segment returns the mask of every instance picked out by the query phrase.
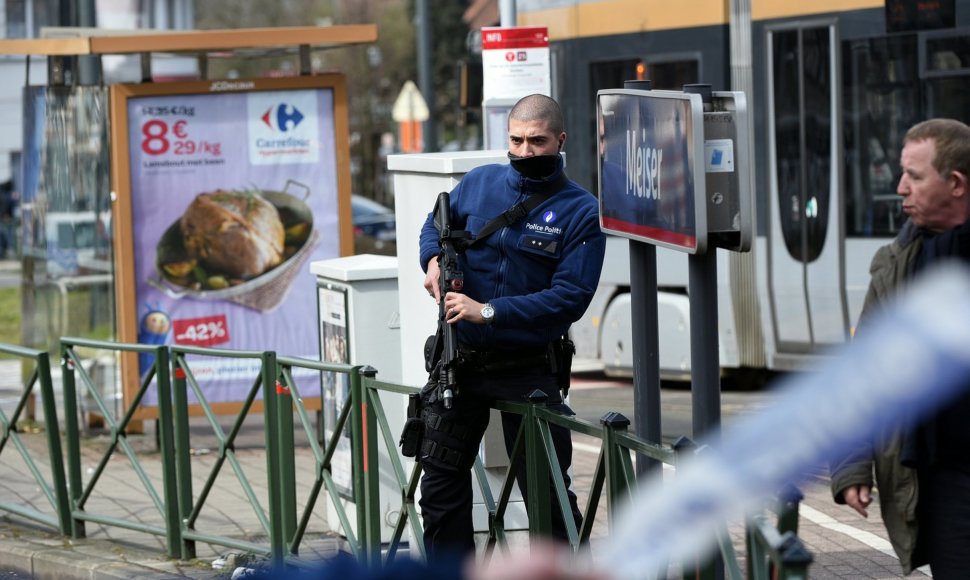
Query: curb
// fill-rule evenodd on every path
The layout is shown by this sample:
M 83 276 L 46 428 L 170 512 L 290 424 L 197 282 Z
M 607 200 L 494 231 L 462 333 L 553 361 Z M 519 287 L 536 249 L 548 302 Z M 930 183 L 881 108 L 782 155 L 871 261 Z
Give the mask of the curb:
M 0 522 L 0 570 L 21 573 L 30 578 L 55 579 L 120 580 L 143 578 L 188 578 L 204 580 L 228 578 L 232 571 L 214 570 L 206 563 L 198 560 L 188 561 L 170 560 L 164 554 L 110 540 L 86 539 L 77 540 L 54 533 L 19 525 L 6 520 Z

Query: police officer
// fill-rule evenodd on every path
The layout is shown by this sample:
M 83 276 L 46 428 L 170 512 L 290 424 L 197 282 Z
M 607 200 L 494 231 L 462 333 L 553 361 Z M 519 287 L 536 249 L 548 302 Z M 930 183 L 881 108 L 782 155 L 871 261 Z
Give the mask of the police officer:
M 457 378 L 460 389 L 449 410 L 438 399 L 424 409 L 425 436 L 419 456 L 423 466 L 421 506 L 428 557 L 473 553 L 471 469 L 489 418 L 489 405 L 496 399 L 522 401 L 537 388 L 546 394 L 548 407 L 572 415 L 563 401 L 557 374 L 565 370 L 560 339 L 566 336 L 569 326 L 583 315 L 598 285 L 606 241 L 599 227 L 596 197 L 567 178 L 560 153 L 566 138 L 560 106 L 552 98 L 536 94 L 521 98 L 508 114 L 509 165 L 487 165 L 468 172 L 450 195 L 450 218 L 452 230 L 464 229 L 476 236 L 486 224 L 516 204 L 534 195 L 549 196 L 522 218 L 476 241 L 458 260 L 465 279 L 463 291 L 439 296 L 438 233 L 430 214 L 420 235 L 420 261 L 427 274 L 423 285 L 436 302 L 444 301 L 447 323 L 456 325 L 461 355 Z M 552 438 L 568 490 L 572 448 L 568 429 L 552 425 Z M 506 449 L 510 452 L 521 422 L 519 415 L 502 413 Z M 528 496 L 524 463 L 521 459 L 512 466 L 524 498 Z M 567 538 L 560 509 L 553 509 L 553 536 Z M 568 492 L 573 517 L 578 524 L 581 517 L 573 491 Z

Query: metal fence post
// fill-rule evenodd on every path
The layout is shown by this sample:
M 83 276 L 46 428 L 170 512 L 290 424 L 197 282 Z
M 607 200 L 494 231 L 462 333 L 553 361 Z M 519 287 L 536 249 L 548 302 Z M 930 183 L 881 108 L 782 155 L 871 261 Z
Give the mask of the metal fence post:
M 699 554 L 693 561 L 686 561 L 682 562 L 682 572 L 683 578 L 700 579 L 705 579 L 710 578 L 710 566 L 705 567 L 701 563 Z M 695 442 L 686 436 L 681 436 L 673 442 L 672 447 L 676 454 L 678 464 L 685 460 L 688 456 L 696 453 L 698 448 Z
M 51 376 L 50 360 L 48 352 L 40 352 L 35 359 L 42 398 L 52 479 L 58 516 L 60 534 L 67 535 L 71 534 L 71 505 L 68 493 L 64 463 L 64 456 L 60 438 L 60 428 L 58 423 Z
M 163 475 L 163 490 L 165 509 L 166 534 L 169 556 L 175 558 L 181 554 L 181 529 L 176 466 L 173 429 L 172 390 L 170 375 L 170 352 L 167 346 L 160 346 L 155 349 L 156 386 L 158 395 L 159 420 L 158 425 Z
M 377 371 L 371 367 L 354 367 L 350 374 L 350 384 L 352 403 L 352 435 L 358 444 L 353 445 L 354 450 L 352 466 L 357 515 L 357 534 L 361 544 L 365 563 L 375 567 L 380 565 L 380 558 L 379 469 L 374 411 L 368 404 L 361 378 L 362 374 L 373 378 Z
M 274 569 L 282 569 L 286 544 L 286 539 L 283 531 L 281 489 L 279 478 L 281 473 L 281 452 L 278 438 L 279 428 L 277 407 L 279 403 L 276 391 L 277 367 L 276 354 L 272 351 L 265 351 L 261 356 L 261 376 L 265 425 L 265 445 L 267 453 L 267 481 L 270 524 L 270 558 Z
M 82 493 L 83 483 L 81 476 L 80 439 L 78 415 L 77 395 L 74 371 L 74 363 L 70 355 L 73 351 L 73 347 L 62 345 L 61 350 L 62 382 L 65 411 L 65 439 L 67 444 L 68 474 L 71 516 L 71 533 L 74 538 L 85 538 L 85 521 L 73 517 L 73 510 Z
M 777 528 L 780 533 L 791 532 L 797 535 L 798 529 L 799 506 L 804 496 L 800 490 L 793 485 L 789 485 L 779 493 L 779 503 Z
M 609 523 L 612 533 L 617 517 L 616 511 L 620 497 L 627 492 L 630 484 L 626 479 L 620 461 L 620 454 L 625 452 L 618 444 L 616 438 L 616 431 L 626 431 L 630 424 L 630 420 L 618 412 L 609 412 L 599 420 L 603 428 L 603 440 L 607 486 L 607 494 Z
M 781 564 L 777 573 L 773 576 L 781 580 L 804 580 L 808 578 L 808 568 L 814 558 L 794 532 L 785 532 L 783 535 L 782 544 L 779 548 L 781 559 Z
M 543 391 L 536 389 L 527 396 L 528 405 L 523 421 L 526 460 L 527 502 L 530 536 L 535 537 L 543 536 L 548 537 L 552 534 L 552 510 L 549 488 L 550 472 L 549 463 L 544 456 L 544 450 L 535 409 L 537 405 L 544 405 L 549 398 Z
M 186 527 L 193 508 L 193 492 L 191 470 L 191 451 L 189 431 L 188 406 L 186 372 L 182 366 L 185 356 L 176 352 L 171 359 L 173 386 L 174 442 L 176 469 L 178 484 L 179 520 L 180 528 Z M 196 558 L 196 544 L 194 540 L 187 539 L 183 533 L 181 545 L 181 558 L 187 560 Z
M 296 511 L 296 478 L 295 473 L 294 442 L 293 401 L 290 389 L 279 382 L 281 370 L 277 370 L 275 383 L 278 423 L 277 427 L 279 459 L 280 470 L 279 475 L 281 487 L 280 506 L 282 513 L 282 529 L 286 543 L 289 545 L 295 534 L 297 528 Z M 296 553 L 297 549 L 294 545 L 292 552 Z

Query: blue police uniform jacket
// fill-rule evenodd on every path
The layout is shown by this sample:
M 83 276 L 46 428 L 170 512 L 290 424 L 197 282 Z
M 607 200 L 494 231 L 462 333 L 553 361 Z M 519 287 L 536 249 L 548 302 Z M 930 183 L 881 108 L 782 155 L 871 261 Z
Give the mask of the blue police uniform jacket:
M 593 195 L 565 177 L 561 158 L 557 171 L 542 181 L 526 178 L 509 165 L 494 164 L 476 168 L 466 174 L 450 195 L 452 230 L 466 229 L 474 236 L 491 220 L 528 196 L 552 188 L 561 188 L 517 222 L 494 232 L 459 256 L 459 264 L 464 276 L 463 292 L 478 302 L 492 304 L 496 310 L 492 325 L 458 322 L 458 337 L 461 344 L 472 349 L 511 348 L 543 345 L 566 334 L 568 327 L 583 315 L 597 288 L 605 252 L 605 237 L 599 226 L 598 203 Z M 438 233 L 430 213 L 420 235 L 420 263 L 423 269 L 439 252 Z

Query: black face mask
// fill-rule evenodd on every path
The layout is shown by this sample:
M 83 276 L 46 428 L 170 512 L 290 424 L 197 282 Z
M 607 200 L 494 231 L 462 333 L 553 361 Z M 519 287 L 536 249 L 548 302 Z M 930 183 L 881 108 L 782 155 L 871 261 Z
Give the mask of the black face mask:
M 516 156 L 509 151 L 508 156 L 511 164 L 514 169 L 527 178 L 539 180 L 549 176 L 557 170 L 560 158 L 560 154 L 538 155 L 527 157 Z

